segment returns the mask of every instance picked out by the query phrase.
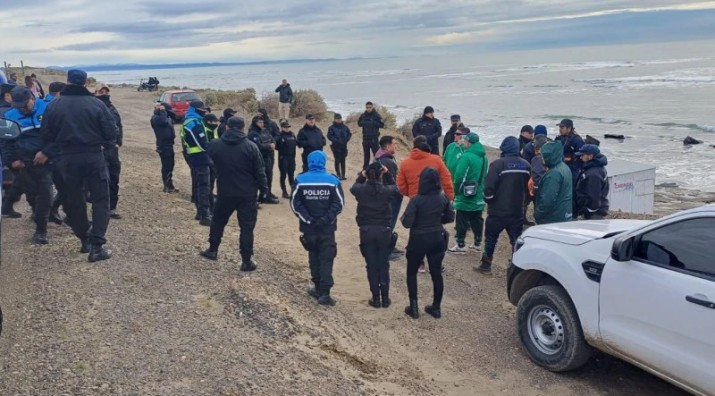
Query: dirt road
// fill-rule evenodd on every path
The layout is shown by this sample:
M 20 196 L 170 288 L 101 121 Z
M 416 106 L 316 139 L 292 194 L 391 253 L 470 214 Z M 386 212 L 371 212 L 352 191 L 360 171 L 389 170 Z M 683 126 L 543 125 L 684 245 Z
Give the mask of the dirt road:
M 68 227 L 50 226 L 50 246 L 30 246 L 32 230 L 27 207 L 21 220 L 3 219 L 2 268 L 0 272 L 0 301 L 5 311 L 6 329 L 0 340 L 0 395 L 484 395 L 676 395 L 682 392 L 655 377 L 618 360 L 599 355 L 578 372 L 556 375 L 534 366 L 518 347 L 514 329 L 514 309 L 505 298 L 506 243 L 502 240 L 493 276 L 481 276 L 470 269 L 478 256 L 448 257 L 443 320 L 424 317 L 415 322 L 401 312 L 407 300 L 404 278 L 405 262 L 392 263 L 393 307 L 379 310 L 367 307 L 368 291 L 363 260 L 359 253 L 354 200 L 350 196 L 339 220 L 334 295 L 339 304 L 333 308 L 318 307 L 305 292 L 308 282 L 307 256 L 298 243 L 298 223 L 286 202 L 261 208 L 256 233 L 256 258 L 260 268 L 252 274 L 240 274 L 235 221 L 229 226 L 217 263 L 202 260 L 197 253 L 207 245 L 208 229 L 193 221 L 193 208 L 186 193 L 190 187 L 187 167 L 177 154 L 176 184 L 182 193 L 170 196 L 161 192 L 158 155 L 154 151 L 154 137 L 148 123 L 155 95 L 117 88 L 111 94 L 125 121 L 125 144 L 121 151 L 123 169 L 119 209 L 124 219 L 111 221 L 108 237 L 115 258 L 99 264 L 89 264 Z M 356 173 L 361 161 L 357 135 L 348 162 L 349 174 Z M 420 275 L 421 306 L 431 299 L 431 288 L 428 275 Z M 404 247 L 407 233 L 400 227 L 400 246 Z

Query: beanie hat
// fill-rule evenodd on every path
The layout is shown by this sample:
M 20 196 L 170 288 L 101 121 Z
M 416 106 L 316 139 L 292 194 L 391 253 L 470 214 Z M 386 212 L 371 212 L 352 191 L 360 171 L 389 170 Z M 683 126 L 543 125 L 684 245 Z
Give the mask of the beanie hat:
M 227 124 L 228 128 L 230 128 L 243 129 L 245 126 L 245 122 L 243 118 L 238 116 L 234 116 L 229 118 Z
M 75 85 L 85 85 L 87 81 L 87 73 L 81 70 L 77 69 L 73 69 L 68 71 L 67 78 L 67 83 Z
M 542 135 L 546 136 L 547 134 L 547 128 L 543 125 L 537 125 L 534 129 L 534 134 L 537 135 Z
M 424 115 L 431 113 L 434 113 L 434 108 L 431 106 L 426 106 L 423 112 L 423 116 Z

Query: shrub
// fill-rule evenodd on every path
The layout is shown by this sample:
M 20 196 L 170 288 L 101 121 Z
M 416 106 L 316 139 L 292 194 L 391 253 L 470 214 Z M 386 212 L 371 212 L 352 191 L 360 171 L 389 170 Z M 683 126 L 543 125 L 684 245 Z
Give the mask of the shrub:
M 251 88 L 246 88 L 248 89 L 233 91 L 213 90 L 208 90 L 198 91 L 207 106 L 218 108 L 226 108 L 230 107 L 235 109 L 241 114 L 247 116 L 255 114 L 259 107 L 255 89 Z
M 97 84 L 97 82 L 96 78 L 92 77 L 88 77 L 87 80 L 87 86 L 93 86 Z
M 395 129 L 397 125 L 396 116 L 386 107 L 375 104 L 374 106 L 375 108 L 381 116 L 383 121 L 385 125 L 384 129 Z M 364 112 L 352 112 L 345 119 L 345 123 L 357 123 L 361 114 Z
M 294 103 L 291 108 L 291 117 L 302 117 L 308 114 L 313 114 L 317 120 L 324 120 L 327 116 L 327 106 L 322 96 L 317 91 L 310 89 L 298 90 L 294 92 Z
M 422 117 L 422 114 L 416 113 L 412 118 L 405 121 L 400 125 L 397 129 L 398 134 L 402 136 L 407 142 L 411 142 L 413 139 L 412 132 L 412 128 L 415 122 Z
M 261 97 L 259 107 L 267 110 L 269 116 L 278 117 L 278 111 L 279 95 L 273 92 L 264 91 Z

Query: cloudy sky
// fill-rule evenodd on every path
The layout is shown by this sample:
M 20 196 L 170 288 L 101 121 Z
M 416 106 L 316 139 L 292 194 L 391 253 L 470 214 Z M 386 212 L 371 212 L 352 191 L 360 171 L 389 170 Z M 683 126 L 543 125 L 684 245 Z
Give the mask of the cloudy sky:
M 547 48 L 620 43 L 715 39 L 715 1 L 671 0 L 319 0 L 265 0 L 261 1 L 191 0 L 0 0 L 2 56 L 10 63 L 18 64 L 21 59 L 32 65 L 67 65 L 110 63 L 164 63 L 275 60 L 305 58 L 354 57 L 374 57 Z

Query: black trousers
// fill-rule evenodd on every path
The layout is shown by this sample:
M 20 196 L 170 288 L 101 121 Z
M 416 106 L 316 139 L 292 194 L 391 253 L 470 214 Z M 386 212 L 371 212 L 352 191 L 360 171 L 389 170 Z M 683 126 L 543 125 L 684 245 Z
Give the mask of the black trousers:
M 210 211 L 211 207 L 211 171 L 210 166 L 206 165 L 204 166 L 195 166 L 191 168 L 192 184 L 192 195 L 195 200 L 195 205 L 199 214 L 204 214 Z
M 379 148 L 379 141 L 377 135 L 376 137 L 364 138 L 362 143 L 364 155 L 363 170 L 367 168 L 371 161 L 371 154 L 373 157 Z
M 367 274 L 370 290 L 373 295 L 381 293 L 386 294 L 389 290 L 390 279 L 389 266 L 389 256 L 392 250 L 392 228 L 384 226 L 364 226 L 360 228 L 360 250 L 366 262 Z
M 331 145 L 331 150 L 333 153 L 335 160 L 335 174 L 339 177 L 345 177 L 346 173 L 346 160 L 348 153 L 347 147 L 342 147 L 334 145 Z
M 174 149 L 173 145 L 162 145 L 157 147 L 157 151 L 160 157 L 161 163 L 161 172 L 163 184 L 167 184 L 167 183 L 172 181 L 173 177 L 173 172 L 175 164 L 175 156 Z
M 61 169 L 60 164 L 61 158 L 53 161 L 52 168 L 52 179 L 54 184 L 57 191 L 56 195 L 53 199 L 51 210 L 53 212 L 57 212 L 62 204 L 63 198 L 63 194 L 64 186 L 61 173 Z
M 103 150 L 107 166 L 109 177 L 110 210 L 115 210 L 118 204 L 119 192 L 119 183 L 121 171 L 121 162 L 119 156 L 119 150 L 117 146 L 112 146 Z
M 407 284 L 409 297 L 412 301 L 418 298 L 417 277 L 419 267 L 426 255 L 434 290 L 433 305 L 439 307 L 442 300 L 444 289 L 444 284 L 442 274 L 442 262 L 444 258 L 447 247 L 449 237 L 447 231 L 440 231 L 421 234 L 414 234 L 411 232 L 406 250 L 407 266 Z
M 335 232 L 325 234 L 305 234 L 301 236 L 301 240 L 305 248 L 309 254 L 309 264 L 311 275 L 311 279 L 320 295 L 329 295 L 330 291 L 334 284 L 332 273 L 334 260 L 337 254 L 337 245 L 335 241 Z
M 497 244 L 499 236 L 502 231 L 506 230 L 512 247 L 515 245 L 516 241 L 523 232 L 523 220 L 522 216 L 506 217 L 487 216 L 485 228 L 485 240 L 484 255 L 491 258 L 494 254 Z
M 456 233 L 455 237 L 458 244 L 461 247 L 465 245 L 465 239 L 467 231 L 471 229 L 474 235 L 474 245 L 478 247 L 481 243 L 484 225 L 484 220 L 482 216 L 482 211 L 466 211 L 456 210 Z
M 63 206 L 67 216 L 67 222 L 71 227 L 75 235 L 81 240 L 88 239 L 91 245 L 104 245 L 106 241 L 105 236 L 109 221 L 110 204 L 109 199 L 109 177 L 106 162 L 102 152 L 74 154 L 64 155 L 60 163 L 62 179 L 64 184 L 63 201 Z M 90 230 L 87 216 L 86 197 L 84 190 L 85 185 L 92 198 L 92 226 Z
M 254 231 L 257 220 L 257 203 L 254 195 L 246 197 L 232 197 L 218 196 L 215 204 L 212 223 L 210 229 L 209 241 L 211 250 L 217 251 L 222 239 L 225 227 L 233 213 L 236 211 L 240 235 L 239 238 L 239 251 L 241 256 L 244 261 L 249 261 L 253 255 Z
M 263 160 L 264 162 L 268 188 L 267 192 L 269 195 L 272 194 L 272 190 L 273 172 L 274 168 L 275 158 L 273 154 L 269 156 L 263 156 Z
M 296 165 L 295 156 L 284 156 L 280 155 L 279 158 L 278 166 L 280 173 L 280 185 L 283 193 L 288 193 L 285 182 L 287 177 L 289 183 L 289 187 L 293 188 L 294 182 L 294 176 Z
M 25 167 L 21 169 L 18 174 L 21 188 L 26 194 L 27 198 L 33 200 L 32 205 L 36 227 L 36 232 L 41 233 L 46 233 L 49 214 L 51 209 L 53 196 L 52 185 L 52 169 L 50 165 L 35 165 L 31 161 L 25 161 Z
M 20 200 L 24 192 L 27 202 L 34 212 L 34 203 L 36 199 L 32 194 L 33 193 L 28 194 L 24 191 L 21 183 L 20 174 L 20 170 L 11 170 L 14 178 L 12 183 L 5 193 L 3 197 L 3 212 L 8 211 L 16 202 Z

